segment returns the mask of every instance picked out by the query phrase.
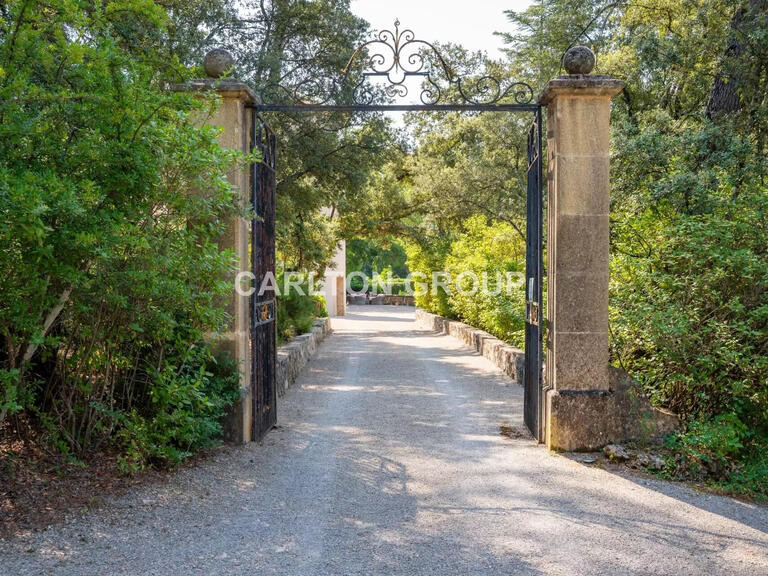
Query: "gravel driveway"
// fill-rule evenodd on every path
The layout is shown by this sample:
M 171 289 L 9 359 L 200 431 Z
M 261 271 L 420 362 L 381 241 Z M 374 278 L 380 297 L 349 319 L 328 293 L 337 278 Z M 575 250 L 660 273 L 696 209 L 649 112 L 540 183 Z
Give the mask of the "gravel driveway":
M 335 333 L 326 340 L 296 386 L 279 405 L 279 426 L 261 445 L 224 449 L 209 461 L 174 475 L 167 485 L 143 487 L 97 511 L 43 531 L 0 542 L 0 576 L 47 575 L 249 575 L 379 575 L 652 574 L 669 575 L 768 574 L 768 509 L 725 498 L 698 494 L 680 485 L 614 474 L 552 454 L 525 438 L 511 439 L 499 436 L 499 425 L 522 425 L 522 388 L 508 380 L 486 360 L 462 348 L 455 339 L 416 330 L 411 308 L 353 307 L 346 319 L 334 320 Z

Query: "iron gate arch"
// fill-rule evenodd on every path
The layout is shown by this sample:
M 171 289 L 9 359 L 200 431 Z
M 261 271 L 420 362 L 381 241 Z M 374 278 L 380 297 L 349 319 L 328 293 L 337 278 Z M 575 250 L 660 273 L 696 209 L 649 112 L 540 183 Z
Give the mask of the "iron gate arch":
M 304 79 L 290 86 L 272 85 L 260 90 L 260 103 L 250 105 L 252 125 L 251 134 L 252 149 L 261 153 L 261 160 L 255 164 L 251 173 L 251 197 L 255 215 L 252 225 L 252 268 L 258 288 L 269 273 L 275 274 L 275 241 L 274 234 L 277 148 L 274 134 L 262 116 L 264 112 L 298 113 L 303 112 L 504 112 L 529 113 L 533 116 L 527 136 L 525 368 L 523 377 L 525 425 L 540 442 L 544 440 L 543 395 L 543 263 L 543 180 L 542 105 L 534 99 L 533 87 L 523 82 L 506 81 L 487 74 L 472 76 L 456 74 L 434 44 L 418 39 L 410 29 L 400 29 L 400 22 L 396 20 L 394 30 L 380 31 L 356 50 L 338 78 Z M 276 310 L 274 292 L 251 296 L 251 315 L 252 385 L 254 389 L 254 438 L 260 438 L 276 423 Z M 407 79 L 421 79 L 419 104 L 396 104 L 394 100 L 408 95 Z M 384 85 L 376 87 L 371 80 L 377 80 Z

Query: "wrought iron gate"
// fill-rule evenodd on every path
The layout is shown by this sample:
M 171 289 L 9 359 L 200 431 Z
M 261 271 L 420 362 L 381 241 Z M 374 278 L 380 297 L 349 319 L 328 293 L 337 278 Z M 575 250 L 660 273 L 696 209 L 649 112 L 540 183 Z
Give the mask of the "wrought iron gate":
M 542 306 L 543 250 L 542 225 L 542 105 L 535 100 L 533 88 L 527 83 L 497 78 L 484 72 L 463 76 L 457 75 L 434 44 L 418 39 L 410 29 L 401 29 L 397 20 L 393 30 L 381 30 L 356 50 L 339 76 L 330 78 L 294 78 L 291 86 L 275 85 L 263 87 L 260 96 L 261 103 L 254 106 L 254 141 L 264 155 L 262 162 L 254 168 L 254 204 L 263 220 L 254 222 L 254 273 L 259 283 L 268 269 L 274 271 L 274 204 L 275 184 L 274 161 L 275 148 L 274 137 L 256 112 L 306 113 L 331 112 L 352 114 L 361 112 L 428 111 L 455 112 L 502 112 L 533 113 L 534 120 L 528 135 L 526 292 L 525 399 L 524 419 L 527 426 L 539 441 L 543 441 Z M 274 295 L 268 294 L 254 300 L 252 335 L 254 363 L 252 376 L 259 392 L 254 408 L 257 438 L 275 424 L 275 342 Z M 397 104 L 396 99 L 409 95 L 406 82 L 409 78 L 421 81 L 417 104 Z
M 251 151 L 259 154 L 260 160 L 251 166 L 251 202 L 254 215 L 251 226 L 250 250 L 255 292 L 251 295 L 250 306 L 251 384 L 253 395 L 253 438 L 258 441 L 276 424 L 276 371 L 277 349 L 276 304 L 274 289 L 275 262 L 276 136 L 255 109 L 251 111 Z
M 544 398 L 542 366 L 542 314 L 543 242 L 542 143 L 541 108 L 535 114 L 534 120 L 528 132 L 527 151 L 527 207 L 526 248 L 526 316 L 525 339 L 524 409 L 525 424 L 538 441 L 544 442 Z

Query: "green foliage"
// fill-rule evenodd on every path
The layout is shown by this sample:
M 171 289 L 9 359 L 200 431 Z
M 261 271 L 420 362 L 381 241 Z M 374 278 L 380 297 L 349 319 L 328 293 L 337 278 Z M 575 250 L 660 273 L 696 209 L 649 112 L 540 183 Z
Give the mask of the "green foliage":
M 166 83 L 185 79 L 190 74 L 163 45 L 169 19 L 165 7 L 150 1 L 89 3 L 55 0 L 47 2 L 11 1 L 2 6 L 0 25 L 0 239 L 0 360 L 2 416 L 24 409 L 50 432 L 59 449 L 80 456 L 101 448 L 132 429 L 132 460 L 140 465 L 152 458 L 174 461 L 219 434 L 212 422 L 221 414 L 228 395 L 208 375 L 209 360 L 191 359 L 185 351 L 196 345 L 200 355 L 208 354 L 199 343 L 204 335 L 225 328 L 224 299 L 231 291 L 232 254 L 217 247 L 226 220 L 240 210 L 236 191 L 227 182 L 227 172 L 240 158 L 217 145 L 218 131 L 198 126 L 215 103 L 192 95 L 168 91 Z M 185 366 L 196 364 L 194 378 Z M 180 417 L 186 402 L 190 412 Z
M 450 305 L 448 292 L 440 286 L 433 289 L 432 277 L 433 271 L 442 271 L 450 248 L 450 238 L 442 238 L 438 240 L 434 239 L 429 243 L 420 243 L 414 242 L 407 244 L 406 250 L 408 255 L 408 265 L 414 277 L 418 277 L 420 283 L 426 284 L 426 290 L 415 290 L 415 300 L 416 306 L 432 313 L 447 317 L 455 317 Z
M 325 116 L 319 118 L 308 116 L 299 124 L 277 124 L 276 129 L 280 135 L 282 170 L 278 208 L 277 237 L 279 249 L 289 268 L 296 271 L 323 271 L 345 233 L 338 222 L 339 217 L 357 219 L 351 215 L 365 214 L 369 209 L 363 191 L 368 183 L 370 173 L 391 155 L 388 122 L 374 120 L 363 126 L 348 127 Z
M 742 458 L 738 465 L 731 471 L 730 476 L 719 484 L 724 490 L 748 495 L 765 502 L 768 498 L 768 462 L 768 444 L 763 441 L 762 445 L 757 445 L 751 450 L 746 458 Z
M 525 300 L 524 283 L 519 280 L 524 267 L 525 249 L 524 242 L 515 228 L 507 223 L 492 221 L 478 215 L 466 219 L 463 231 L 450 242 L 442 245 L 443 250 L 428 251 L 415 243 L 408 247 L 409 267 L 423 276 L 416 279 L 417 283 L 425 283 L 428 289 L 426 294 L 417 294 L 416 302 L 419 307 L 434 313 L 459 319 L 515 345 L 522 346 L 524 342 L 524 304 Z M 434 285 L 434 272 L 446 272 L 447 276 L 438 277 L 437 281 L 449 283 L 449 290 Z
M 525 322 L 524 318 L 525 302 L 524 281 L 519 281 L 524 271 L 525 245 L 518 233 L 511 225 L 487 220 L 479 215 L 465 221 L 465 230 L 453 243 L 445 264 L 445 270 L 455 282 L 460 279 L 462 290 L 454 289 L 448 301 L 455 316 L 467 323 L 490 333 L 501 339 L 517 346 L 523 346 Z M 481 281 L 477 284 L 469 277 L 460 275 L 470 272 Z M 508 285 L 509 273 L 514 275 L 515 285 Z
M 419 224 L 418 229 L 410 231 L 412 236 L 429 237 L 461 229 L 468 217 L 479 215 L 512 226 L 522 236 L 525 227 L 526 175 L 525 141 L 530 119 L 527 115 L 490 113 L 476 116 L 463 116 L 459 114 L 440 115 L 438 122 L 427 115 L 412 119 L 413 128 L 419 136 L 419 147 L 405 162 L 412 184 L 409 201 L 426 217 Z
M 399 242 L 393 238 L 389 237 L 381 240 L 375 240 L 358 238 L 347 241 L 346 246 L 347 261 L 346 262 L 347 274 L 355 272 L 363 272 L 367 277 L 372 278 L 374 274 L 384 275 L 388 273 L 397 278 L 407 278 L 409 271 L 406 264 L 407 256 L 405 250 Z
M 346 244 L 347 254 L 346 269 L 352 291 L 361 293 L 365 285 L 364 279 L 358 273 L 362 273 L 367 279 L 368 293 L 377 294 L 404 295 L 408 290 L 406 279 L 410 272 L 406 262 L 408 257 L 406 251 L 401 242 L 390 236 L 379 240 L 360 238 L 349 240 Z
M 355 275 L 350 278 L 349 282 L 351 290 L 357 293 L 362 293 L 365 286 L 365 281 L 362 276 Z
M 375 290 L 377 294 L 406 295 L 408 292 L 408 282 L 406 278 L 397 278 L 393 277 L 390 271 L 386 269 L 385 273 L 380 276 L 375 277 L 372 282 L 372 291 Z
M 136 408 L 119 416 L 121 426 L 115 440 L 123 453 L 120 459 L 120 467 L 124 473 L 133 473 L 150 465 L 164 466 L 178 464 L 202 448 L 209 448 L 222 434 L 222 422 L 226 408 L 236 401 L 240 393 L 240 378 L 238 368 L 234 360 L 224 354 L 215 359 L 204 344 L 200 344 L 179 352 L 178 356 L 168 356 L 161 369 L 153 374 L 147 392 L 150 401 L 140 409 Z
M 415 149 L 407 157 L 395 159 L 372 178 L 373 213 L 380 216 L 380 230 L 405 239 L 408 269 L 416 275 L 416 284 L 426 284 L 427 292 L 416 290 L 416 305 L 431 312 L 471 323 L 517 345 L 522 343 L 524 304 L 523 286 L 509 294 L 497 294 L 496 279 L 499 274 L 506 281 L 508 273 L 519 273 L 523 269 L 527 164 L 525 154 L 526 131 L 530 120 L 528 116 L 490 113 L 478 115 L 449 114 L 408 116 L 408 124 L 415 138 Z M 484 274 L 488 279 L 488 286 L 474 294 L 447 293 L 441 286 L 433 286 L 433 272 L 449 272 L 454 281 L 463 273 L 474 273 L 482 282 Z M 452 62 L 468 70 L 492 69 L 499 77 L 507 76 L 509 71 L 499 64 L 469 53 L 457 46 L 445 46 Z
M 24 390 L 20 385 L 20 372 L 17 370 L 0 370 L 0 390 L 3 394 L 0 398 L 0 423 L 8 416 L 11 416 L 23 410 L 25 406 L 29 404 L 29 398 L 24 397 Z
M 768 431 L 768 329 L 768 219 L 768 195 L 763 191 L 709 214 L 680 217 L 667 226 L 657 223 L 651 256 L 642 260 L 619 255 L 614 258 L 613 302 L 614 346 L 616 356 L 645 386 L 657 403 L 668 406 L 683 416 L 699 417 L 734 412 L 756 429 Z
M 686 433 L 673 437 L 670 444 L 682 458 L 681 465 L 684 469 L 684 473 L 689 477 L 700 478 L 711 475 L 719 479 L 726 478 L 730 471 L 731 463 L 744 447 L 743 441 L 747 431 L 746 427 L 734 414 L 725 414 L 710 420 L 694 420 L 689 423 Z
M 308 278 L 293 279 L 295 286 L 288 290 L 286 286 L 288 279 L 285 274 L 278 277 L 278 286 L 281 295 L 277 299 L 277 326 L 279 343 L 287 342 L 297 336 L 311 331 L 314 321 L 319 317 L 328 317 L 324 297 L 310 293 L 310 283 Z
M 768 442 L 765 431 L 755 430 L 731 413 L 725 413 L 712 418 L 704 417 L 688 421 L 687 428 L 668 439 L 667 446 L 674 454 L 669 460 L 667 470 L 672 470 L 675 476 L 698 481 L 706 481 L 716 489 L 730 493 L 742 494 L 764 502 L 768 498 Z

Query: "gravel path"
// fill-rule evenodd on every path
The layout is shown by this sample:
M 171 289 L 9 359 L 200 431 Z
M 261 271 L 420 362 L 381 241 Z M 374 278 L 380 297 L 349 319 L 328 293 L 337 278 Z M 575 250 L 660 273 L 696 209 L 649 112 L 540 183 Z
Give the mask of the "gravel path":
M 174 475 L 166 486 L 146 486 L 112 502 L 104 510 L 71 518 L 68 523 L 0 543 L 0 575 L 207 575 L 382 575 L 427 576 L 537 574 L 656 574 L 665 575 L 768 574 L 768 509 L 724 498 L 698 494 L 680 485 L 617 475 L 552 454 L 528 440 L 500 437 L 499 426 L 522 424 L 522 389 L 504 377 L 484 359 L 465 350 L 454 339 L 416 330 L 409 308 L 358 307 L 344 320 L 334 320 L 335 333 L 325 341 L 294 389 L 279 405 L 279 427 L 260 445 L 224 449 L 210 461 Z

